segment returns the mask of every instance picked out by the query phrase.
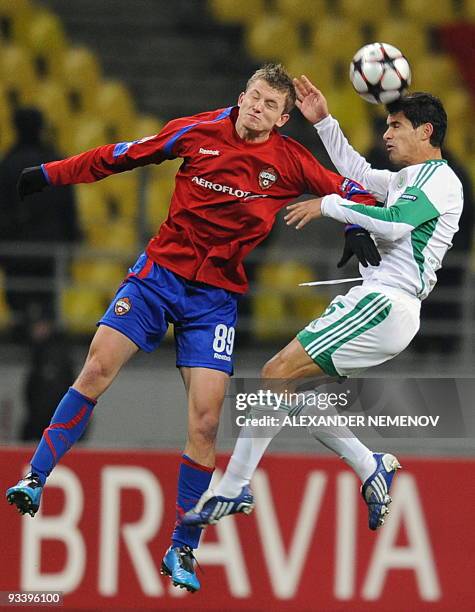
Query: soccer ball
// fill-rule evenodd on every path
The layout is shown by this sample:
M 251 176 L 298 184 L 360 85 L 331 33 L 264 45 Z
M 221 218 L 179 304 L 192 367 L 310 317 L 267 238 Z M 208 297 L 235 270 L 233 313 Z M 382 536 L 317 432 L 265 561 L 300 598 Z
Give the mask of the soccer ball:
M 369 102 L 376 104 L 380 103 L 385 104 L 396 100 L 405 92 L 411 81 L 411 70 L 408 62 L 400 50 L 390 44 L 377 42 L 363 46 L 354 56 L 350 66 L 350 79 L 354 88 L 359 95 Z

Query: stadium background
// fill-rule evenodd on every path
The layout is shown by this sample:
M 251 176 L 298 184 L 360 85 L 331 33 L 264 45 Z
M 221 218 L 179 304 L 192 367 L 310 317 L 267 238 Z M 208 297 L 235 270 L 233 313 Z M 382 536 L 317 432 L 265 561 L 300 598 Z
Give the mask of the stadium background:
M 0 563 L 0 590 L 19 589 L 65 590 L 67 606 L 83 609 L 126 608 L 217 610 L 265 610 L 270 608 L 292 610 L 445 610 L 456 605 L 461 610 L 474 608 L 470 561 L 463 556 L 475 539 L 469 511 L 473 508 L 473 455 L 475 448 L 470 409 L 464 415 L 467 434 L 456 439 L 416 438 L 372 441 L 398 453 L 409 468 L 399 476 L 401 502 L 381 536 L 367 533 L 354 479 L 307 436 L 276 439 L 257 483 L 261 504 L 275 516 L 274 533 L 259 514 L 246 521 L 234 521 L 207 536 L 199 559 L 206 567 L 203 591 L 191 601 L 174 595 L 155 573 L 172 518 L 177 449 L 181 449 L 186 419 L 185 399 L 175 367 L 171 336 L 157 354 L 137 356 L 101 400 L 83 449 L 69 455 L 45 499 L 45 517 L 19 519 L 5 503 L 0 510 L 4 554 Z M 365 0 L 173 0 L 44 0 L 0 0 L 0 158 L 13 142 L 12 115 L 16 106 L 37 105 L 47 118 L 49 136 L 65 156 L 108 142 L 131 140 L 156 132 L 167 119 L 233 104 L 251 72 L 265 60 L 281 60 L 293 74 L 307 73 L 326 93 L 332 111 L 357 149 L 367 152 L 373 147 L 379 111 L 355 96 L 346 74 L 351 56 L 364 43 L 379 39 L 402 48 L 413 68 L 413 90 L 428 90 L 441 96 L 449 115 L 448 148 L 475 178 L 475 134 L 473 125 L 475 4 L 474 0 L 381 0 L 371 8 Z M 176 164 L 170 162 L 75 188 L 83 240 L 77 247 L 0 242 L 0 254 L 45 256 L 54 252 L 58 262 L 54 284 L 59 320 L 71 340 L 71 353 L 77 371 L 83 361 L 94 326 L 127 268 L 166 215 Z M 298 282 L 354 275 L 357 267 L 335 270 L 342 244 L 341 228 L 327 220 L 301 232 L 298 242 L 280 219 L 268 242 L 249 259 L 253 289 L 242 305 L 236 345 L 236 372 L 239 377 L 256 377 L 260 366 L 307 321 L 315 316 L 337 292 L 297 289 Z M 446 266 L 463 270 L 461 286 L 439 286 L 426 303 L 439 304 L 422 322 L 423 342 L 374 372 L 374 376 L 472 377 L 474 364 L 474 251 L 449 252 Z M 25 416 L 24 385 L 31 346 L 12 337 L 12 315 L 0 291 L 0 392 L 1 482 L 5 489 L 22 471 L 31 451 L 21 446 L 20 432 Z M 311 127 L 295 112 L 287 131 L 329 163 Z M 116 495 L 123 487 L 117 516 L 106 506 L 107 494 Z M 219 447 L 225 452 L 232 448 L 233 439 L 223 430 Z M 28 542 L 34 542 L 37 563 L 27 559 Z M 70 499 L 61 490 L 66 482 L 78 495 Z M 273 502 L 291 492 L 289 508 Z M 22 287 L 26 292 L 35 279 L 25 279 Z

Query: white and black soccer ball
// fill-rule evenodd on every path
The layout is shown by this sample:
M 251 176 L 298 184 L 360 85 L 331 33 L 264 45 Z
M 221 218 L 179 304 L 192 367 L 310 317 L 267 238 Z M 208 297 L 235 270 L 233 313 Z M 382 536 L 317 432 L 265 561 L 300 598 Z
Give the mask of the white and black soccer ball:
M 402 95 L 411 83 L 411 69 L 407 60 L 400 50 L 390 44 L 377 42 L 363 46 L 354 56 L 350 66 L 350 79 L 354 88 L 359 95 L 367 101 L 376 104 L 380 103 L 386 104 L 396 100 Z

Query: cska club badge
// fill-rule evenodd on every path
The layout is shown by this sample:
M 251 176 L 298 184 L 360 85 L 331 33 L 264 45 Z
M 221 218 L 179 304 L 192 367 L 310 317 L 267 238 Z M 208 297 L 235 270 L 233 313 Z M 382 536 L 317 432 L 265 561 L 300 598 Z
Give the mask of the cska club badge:
M 116 315 L 121 316 L 126 314 L 130 311 L 131 307 L 131 305 L 130 301 L 128 297 L 124 297 L 117 300 L 114 307 L 114 311 Z
M 277 172 L 273 167 L 269 167 L 262 169 L 258 176 L 259 186 L 263 189 L 268 189 L 276 182 L 278 177 Z

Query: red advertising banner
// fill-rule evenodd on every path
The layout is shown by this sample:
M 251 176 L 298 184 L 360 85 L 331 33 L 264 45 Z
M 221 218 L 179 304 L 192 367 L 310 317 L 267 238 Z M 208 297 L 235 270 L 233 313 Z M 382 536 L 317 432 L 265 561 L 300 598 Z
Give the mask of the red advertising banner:
M 475 499 L 474 474 L 475 460 L 402 458 L 403 468 L 393 484 L 391 515 L 379 532 L 368 531 L 366 507 L 360 497 L 358 481 L 350 470 L 338 459 L 291 455 L 270 455 L 265 457 L 253 482 L 257 505 L 252 516 L 228 517 L 206 531 L 196 556 L 205 572 L 198 574 L 203 588 L 193 595 L 172 587 L 169 580 L 158 573 L 173 525 L 178 455 L 159 452 L 73 450 L 55 470 L 45 490 L 42 508 L 35 518 L 19 516 L 5 501 L 0 503 L 1 554 L 0 563 L 0 591 L 63 591 L 66 610 L 142 609 L 223 612 L 229 610 L 321 612 L 341 611 L 394 612 L 428 610 L 461 612 L 475 609 L 475 529 L 472 519 Z M 2 492 L 25 472 L 31 450 L 1 449 L 0 466 Z M 227 459 L 222 455 L 218 464 L 223 468 Z

